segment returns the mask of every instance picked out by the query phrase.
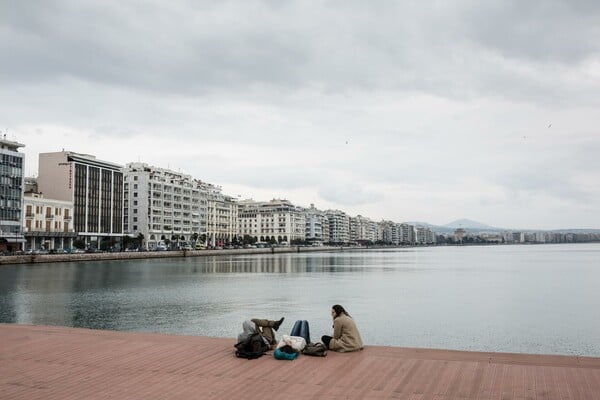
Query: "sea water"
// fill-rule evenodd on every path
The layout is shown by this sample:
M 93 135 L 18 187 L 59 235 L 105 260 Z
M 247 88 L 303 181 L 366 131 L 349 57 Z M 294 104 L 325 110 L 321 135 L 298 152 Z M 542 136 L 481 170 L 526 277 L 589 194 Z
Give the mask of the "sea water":
M 308 319 L 313 341 L 333 331 L 330 310 L 333 304 L 342 304 L 355 320 L 366 344 L 482 351 L 600 356 L 600 243 L 584 244 L 511 245 L 454 247 L 446 246 L 375 250 L 253 255 L 230 255 L 182 258 L 37 264 L 0 267 L 0 322 L 211 336 L 235 338 L 244 319 L 255 317 L 275 319 L 286 318 L 278 333 L 288 333 L 296 319 Z

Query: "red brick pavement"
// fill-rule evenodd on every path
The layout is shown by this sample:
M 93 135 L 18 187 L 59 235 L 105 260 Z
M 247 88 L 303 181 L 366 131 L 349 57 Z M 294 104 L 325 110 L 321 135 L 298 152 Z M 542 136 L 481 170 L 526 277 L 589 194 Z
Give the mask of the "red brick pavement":
M 234 339 L 119 332 L 55 327 L 0 324 L 0 399 L 62 399 L 329 399 L 435 399 L 555 399 L 559 400 L 600 399 L 600 358 L 469 352 L 370 346 L 359 352 L 342 354 L 330 352 L 325 358 L 302 356 L 293 361 L 277 361 L 269 354 L 257 360 L 237 359 L 233 354 Z

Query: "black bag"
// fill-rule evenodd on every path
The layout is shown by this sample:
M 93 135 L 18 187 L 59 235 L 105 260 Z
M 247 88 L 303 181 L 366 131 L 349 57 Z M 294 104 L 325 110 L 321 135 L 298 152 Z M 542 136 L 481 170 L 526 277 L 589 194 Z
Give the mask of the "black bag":
M 238 357 L 248 359 L 255 359 L 260 357 L 266 353 L 270 348 L 264 341 L 262 335 L 259 333 L 255 333 L 234 345 L 236 349 L 235 354 Z
M 317 343 L 307 343 L 307 344 L 304 349 L 303 348 L 302 354 L 306 355 L 323 357 L 327 355 L 327 348 L 323 343 L 319 342 Z

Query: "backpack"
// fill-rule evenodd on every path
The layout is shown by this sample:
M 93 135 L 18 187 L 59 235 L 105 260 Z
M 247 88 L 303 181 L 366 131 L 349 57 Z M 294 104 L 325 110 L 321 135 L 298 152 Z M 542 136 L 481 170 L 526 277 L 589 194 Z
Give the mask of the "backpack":
M 235 354 L 237 357 L 249 359 L 253 359 L 258 358 L 265 354 L 270 348 L 263 339 L 262 335 L 259 333 L 254 333 L 243 340 L 234 345 L 236 349 Z
M 323 343 L 319 342 L 317 343 L 308 343 L 305 347 L 302 352 L 302 354 L 306 355 L 315 356 L 319 356 L 323 357 L 327 355 L 327 348 Z

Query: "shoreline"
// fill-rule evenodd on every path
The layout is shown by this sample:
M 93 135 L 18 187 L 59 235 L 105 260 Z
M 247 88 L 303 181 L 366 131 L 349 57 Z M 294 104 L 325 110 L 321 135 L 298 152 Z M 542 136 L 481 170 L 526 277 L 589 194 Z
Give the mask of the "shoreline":
M 362 250 L 367 248 L 343 247 L 332 247 L 328 246 L 316 247 L 302 247 L 292 246 L 290 247 L 260 248 L 248 249 L 199 250 L 152 251 L 132 252 L 79 253 L 77 254 L 44 254 L 22 255 L 9 255 L 0 257 L 0 266 L 5 265 L 47 263 L 85 261 L 122 260 L 171 258 L 202 257 L 225 255 L 271 254 L 335 251 Z
M 412 245 L 399 245 L 395 246 L 385 245 L 373 245 L 364 247 L 354 246 L 321 246 L 317 247 L 307 246 L 292 246 L 243 249 L 197 250 L 153 251 L 131 252 L 80 253 L 76 254 L 52 254 L 6 255 L 0 256 L 0 267 L 7 265 L 89 261 L 125 260 L 144 259 L 177 258 L 231 255 L 276 254 L 294 253 L 360 251 L 391 249 L 406 249 L 430 247 L 448 247 L 515 246 L 553 245 L 568 244 L 581 244 L 579 243 L 530 243 L 510 244 L 500 243 L 496 244 L 486 243 L 472 243 L 474 244 Z

